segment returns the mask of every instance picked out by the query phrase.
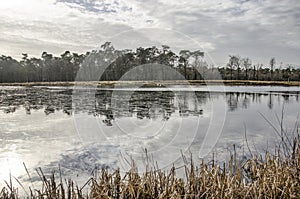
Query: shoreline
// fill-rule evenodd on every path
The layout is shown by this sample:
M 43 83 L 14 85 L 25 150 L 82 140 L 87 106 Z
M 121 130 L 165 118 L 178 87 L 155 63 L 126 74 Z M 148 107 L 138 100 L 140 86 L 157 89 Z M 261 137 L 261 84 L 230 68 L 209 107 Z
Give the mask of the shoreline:
M 0 83 L 0 86 L 57 86 L 104 86 L 121 85 L 125 85 L 142 84 L 150 86 L 167 85 L 175 84 L 180 85 L 185 85 L 189 84 L 194 85 L 207 85 L 207 84 L 211 85 L 244 86 L 288 86 L 286 87 L 293 86 L 300 86 L 300 81 L 266 81 L 244 80 L 189 80 L 167 80 L 163 81 L 159 80 L 149 81 L 81 81 L 63 82 L 57 81 L 59 82 L 27 82 L 5 83 Z

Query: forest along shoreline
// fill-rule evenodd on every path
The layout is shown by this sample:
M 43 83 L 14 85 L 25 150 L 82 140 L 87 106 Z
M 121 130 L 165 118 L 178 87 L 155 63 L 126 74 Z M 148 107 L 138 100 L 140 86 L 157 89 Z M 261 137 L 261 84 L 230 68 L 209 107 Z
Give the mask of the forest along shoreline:
M 172 80 L 168 81 L 168 80 L 163 81 L 160 80 L 156 81 L 79 81 L 59 82 L 61 81 L 53 82 L 25 82 L 19 83 L 21 82 L 11 83 L 0 83 L 0 86 L 95 86 L 124 85 L 128 85 L 141 84 L 150 86 L 167 85 L 185 85 L 189 84 L 194 85 L 205 85 L 210 84 L 217 85 L 240 86 L 246 85 L 257 86 L 300 86 L 300 81 L 266 81 L 244 80 Z

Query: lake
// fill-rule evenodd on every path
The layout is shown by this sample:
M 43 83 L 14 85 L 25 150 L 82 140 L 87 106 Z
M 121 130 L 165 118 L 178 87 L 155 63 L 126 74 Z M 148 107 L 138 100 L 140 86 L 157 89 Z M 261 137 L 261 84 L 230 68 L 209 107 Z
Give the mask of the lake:
M 59 168 L 64 178 L 72 178 L 81 183 L 96 169 L 104 168 L 111 169 L 120 168 L 124 171 L 130 167 L 131 160 L 134 160 L 140 171 L 144 170 L 147 164 L 153 165 L 159 168 L 167 168 L 174 164 L 177 168 L 184 164 L 186 160 L 183 156 L 189 157 L 193 153 L 193 160 L 197 163 L 203 159 L 209 160 L 214 153 L 214 158 L 221 162 L 226 160 L 229 151 L 234 144 L 241 157 L 249 156 L 249 147 L 252 153 L 262 153 L 266 150 L 274 151 L 274 146 L 280 142 L 278 134 L 282 130 L 289 136 L 299 130 L 300 97 L 300 87 L 290 87 L 268 86 L 257 87 L 253 86 L 223 86 L 171 85 L 165 86 L 159 85 L 155 87 L 140 86 L 136 87 L 123 86 L 109 87 L 86 87 L 82 86 L 70 87 L 39 86 L 33 87 L 11 86 L 0 86 L 0 186 L 9 178 L 10 173 L 22 182 L 28 182 L 28 177 L 24 168 L 23 162 L 31 174 L 32 181 L 39 179 L 34 169 L 41 167 L 46 175 Z

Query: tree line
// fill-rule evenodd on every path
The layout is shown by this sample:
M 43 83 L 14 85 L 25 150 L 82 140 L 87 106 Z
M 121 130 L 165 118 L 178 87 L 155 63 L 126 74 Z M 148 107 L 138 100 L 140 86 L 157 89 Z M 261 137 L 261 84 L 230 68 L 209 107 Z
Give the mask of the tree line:
M 178 72 L 184 79 L 190 80 L 217 79 L 220 73 L 222 79 L 229 80 L 253 80 L 300 81 L 300 69 L 290 65 L 283 67 L 276 67 L 276 62 L 275 58 L 271 58 L 268 67 L 261 64 L 253 64 L 250 58 L 247 57 L 243 58 L 238 55 L 229 55 L 227 64 L 223 66 L 209 66 L 204 57 L 204 52 L 200 50 L 193 51 L 187 50 L 182 50 L 177 53 L 173 52 L 168 45 L 162 45 L 160 49 L 155 46 L 146 48 L 140 47 L 134 50 L 130 49 L 119 50 L 114 48 L 110 41 L 102 44 L 100 49 L 91 51 L 84 54 L 73 53 L 66 51 L 58 57 L 44 51 L 40 58 L 30 57 L 26 53 L 22 54 L 22 59 L 18 61 L 9 56 L 0 56 L 0 82 L 42 82 L 65 81 L 73 81 L 78 80 L 87 81 L 91 80 L 95 81 L 102 80 L 119 80 L 125 74 L 137 66 L 149 64 L 146 71 L 139 71 L 145 74 L 153 74 L 148 79 L 160 77 L 162 79 L 169 79 L 168 70 L 159 70 L 151 65 L 153 63 L 167 66 L 171 69 Z
M 264 65 L 259 63 L 253 64 L 251 59 L 247 57 L 242 58 L 241 56 L 237 55 L 229 55 L 228 63 L 227 63 L 226 67 L 219 67 L 219 71 L 221 75 L 224 80 L 249 80 L 272 81 L 300 81 L 300 68 L 289 64 L 285 66 L 281 63 L 276 68 L 276 61 L 274 57 L 270 58 L 269 65 Z

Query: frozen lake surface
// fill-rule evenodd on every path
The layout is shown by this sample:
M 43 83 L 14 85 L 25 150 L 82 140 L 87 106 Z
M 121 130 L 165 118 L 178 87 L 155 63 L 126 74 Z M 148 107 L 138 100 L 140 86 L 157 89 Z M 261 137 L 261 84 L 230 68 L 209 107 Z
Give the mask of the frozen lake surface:
M 272 148 L 279 140 L 275 130 L 280 129 L 281 117 L 283 113 L 283 128 L 289 134 L 296 132 L 300 127 L 298 123 L 300 110 L 300 87 L 256 86 L 171 86 L 165 87 L 161 86 L 153 88 L 146 87 L 132 88 L 125 87 L 107 88 L 81 87 L 0 87 L 0 185 L 4 185 L 4 180 L 8 180 L 10 173 L 22 182 L 27 182 L 28 178 L 23 163 L 29 168 L 33 181 L 37 179 L 34 174 L 36 168 L 41 167 L 46 174 L 60 167 L 64 178 L 72 178 L 80 183 L 88 178 L 95 168 L 103 168 L 128 170 L 131 158 L 135 160 L 141 172 L 148 162 L 153 163 L 157 162 L 158 168 L 167 168 L 174 163 L 178 167 L 183 164 L 182 153 L 188 156 L 192 152 L 195 163 L 203 158 L 209 159 L 213 152 L 218 160 L 222 161 L 226 159 L 225 155 L 234 143 L 239 153 L 248 156 L 245 144 L 245 131 L 251 151 L 261 153 Z

